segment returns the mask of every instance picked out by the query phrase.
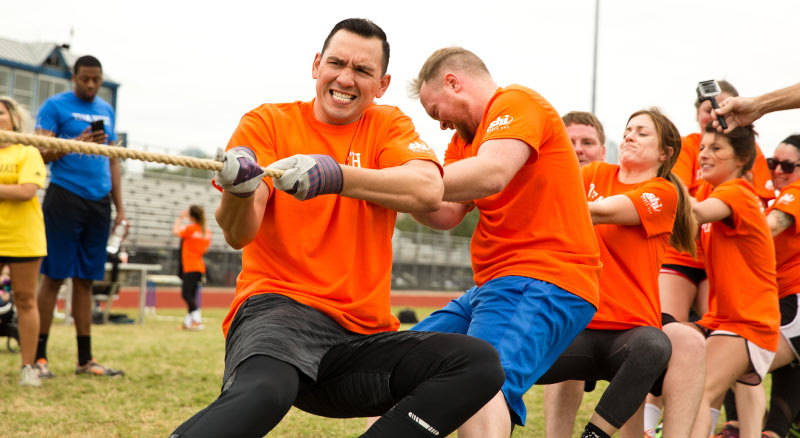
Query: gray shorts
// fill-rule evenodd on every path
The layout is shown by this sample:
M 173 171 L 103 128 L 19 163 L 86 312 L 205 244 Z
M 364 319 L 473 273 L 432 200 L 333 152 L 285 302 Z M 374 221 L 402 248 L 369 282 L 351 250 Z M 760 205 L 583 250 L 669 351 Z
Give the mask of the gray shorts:
M 333 347 L 344 344 L 352 348 L 356 348 L 386 341 L 396 341 L 400 337 L 410 337 L 421 341 L 434 334 L 427 332 L 385 332 L 369 335 L 360 334 L 348 331 L 322 312 L 280 294 L 267 293 L 252 296 L 245 301 L 239 309 L 232 322 L 226 340 L 225 370 L 223 378 L 223 388 L 228 381 L 238 365 L 251 356 L 258 355 L 269 356 L 293 365 L 309 380 L 316 381 L 320 364 L 326 353 Z

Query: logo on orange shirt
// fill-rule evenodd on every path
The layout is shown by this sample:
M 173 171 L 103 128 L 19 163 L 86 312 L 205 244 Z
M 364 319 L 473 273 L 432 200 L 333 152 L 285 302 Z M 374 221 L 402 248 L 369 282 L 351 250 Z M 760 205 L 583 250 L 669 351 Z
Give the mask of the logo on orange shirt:
M 419 153 L 431 153 L 432 151 L 430 147 L 426 144 L 420 140 L 419 142 L 414 142 L 410 143 L 408 147 L 411 151 Z
M 489 126 L 486 131 L 486 133 L 490 133 L 495 131 L 499 129 L 508 129 L 508 125 L 515 119 L 509 115 L 504 115 L 491 122 Z
M 596 187 L 594 183 L 590 183 L 589 188 L 587 192 L 587 195 L 588 201 L 592 202 L 601 200 L 605 198 L 596 191 Z
M 787 193 L 780 197 L 780 198 L 777 202 L 777 203 L 790 204 L 794 202 L 796 198 L 795 198 L 793 194 L 789 193 Z
M 660 203 L 660 198 L 653 194 L 648 192 L 646 192 L 641 195 L 641 198 L 647 208 L 649 213 L 652 214 L 661 210 L 662 206 L 661 201 Z

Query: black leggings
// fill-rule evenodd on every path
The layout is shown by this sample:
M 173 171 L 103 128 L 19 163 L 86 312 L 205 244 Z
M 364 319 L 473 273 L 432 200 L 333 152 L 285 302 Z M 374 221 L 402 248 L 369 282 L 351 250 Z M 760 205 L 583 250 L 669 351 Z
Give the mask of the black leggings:
M 200 283 L 203 274 L 200 272 L 187 272 L 183 274 L 182 293 L 182 297 L 187 304 L 189 313 L 198 309 L 195 301 L 198 284 Z
M 800 411 L 800 367 L 795 363 L 777 369 L 772 372 L 772 390 L 768 416 L 766 422 L 765 429 L 777 433 L 781 438 L 788 434 L 792 422 Z
M 446 436 L 466 421 L 499 391 L 504 381 L 504 376 L 497 353 L 488 343 L 468 336 L 451 334 L 437 334 L 415 344 L 412 348 L 394 348 L 384 343 L 378 351 L 368 346 L 353 354 L 352 349 L 334 347 L 324 357 L 320 365 L 317 382 L 311 381 L 290 364 L 264 355 L 252 356 L 241 363 L 216 400 L 176 429 L 171 438 L 262 437 L 276 426 L 293 405 L 315 415 L 338 418 L 382 416 L 362 437 L 403 438 Z M 374 378 L 358 371 L 362 369 L 374 369 L 377 365 L 387 371 L 385 380 L 377 384 Z
M 562 382 L 568 380 L 606 380 L 611 382 L 594 410 L 615 428 L 620 428 L 637 410 L 655 383 L 662 377 L 671 356 L 671 344 L 667 336 L 658 328 L 646 326 L 625 330 L 597 330 L 587 329 L 581 332 L 547 372 L 538 380 L 537 384 L 548 384 Z

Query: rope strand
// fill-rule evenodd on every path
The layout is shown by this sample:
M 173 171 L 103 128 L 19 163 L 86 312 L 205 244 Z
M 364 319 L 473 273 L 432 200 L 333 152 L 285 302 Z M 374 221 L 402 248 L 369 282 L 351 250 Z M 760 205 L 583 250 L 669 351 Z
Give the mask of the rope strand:
M 223 166 L 221 161 L 191 157 L 143 151 L 116 146 L 103 145 L 95 143 L 30 134 L 26 134 L 10 131 L 0 131 L 0 143 L 26 144 L 41 149 L 47 149 L 67 153 L 79 153 L 95 155 L 101 155 L 112 158 L 123 158 L 213 171 L 221 171 Z M 283 174 L 283 170 L 262 168 L 266 176 L 279 177 Z

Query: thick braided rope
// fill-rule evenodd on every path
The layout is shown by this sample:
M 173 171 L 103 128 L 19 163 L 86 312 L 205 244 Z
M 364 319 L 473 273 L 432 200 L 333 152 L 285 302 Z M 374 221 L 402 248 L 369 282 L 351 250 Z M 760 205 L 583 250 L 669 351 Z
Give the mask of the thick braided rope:
M 47 149 L 60 152 L 99 155 L 115 158 L 124 158 L 179 166 L 214 171 L 222 170 L 223 165 L 221 161 L 184 156 L 179 156 L 135 150 L 122 147 L 103 145 L 95 143 L 22 133 L 0 130 L 0 143 L 9 143 L 30 145 L 42 149 Z M 279 177 L 283 174 L 283 170 L 263 168 L 266 176 Z

